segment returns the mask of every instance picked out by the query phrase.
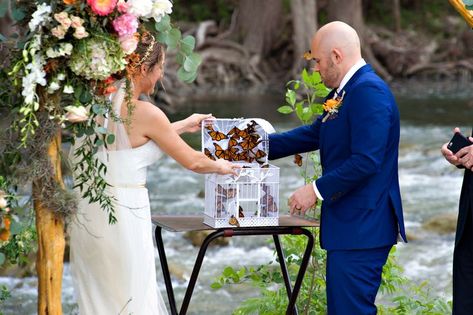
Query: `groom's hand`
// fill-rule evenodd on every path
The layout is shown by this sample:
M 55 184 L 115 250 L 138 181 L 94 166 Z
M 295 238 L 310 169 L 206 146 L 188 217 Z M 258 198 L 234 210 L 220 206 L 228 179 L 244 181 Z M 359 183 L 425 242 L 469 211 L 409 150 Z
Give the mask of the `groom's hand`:
M 317 198 L 313 188 L 312 183 L 310 183 L 297 189 L 290 197 L 288 201 L 289 208 L 291 213 L 289 214 L 304 215 L 307 210 L 316 204 Z

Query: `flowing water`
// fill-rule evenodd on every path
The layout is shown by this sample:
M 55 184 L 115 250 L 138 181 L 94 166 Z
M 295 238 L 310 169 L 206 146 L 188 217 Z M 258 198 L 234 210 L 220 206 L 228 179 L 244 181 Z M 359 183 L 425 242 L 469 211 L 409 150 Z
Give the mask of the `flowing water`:
M 471 103 L 464 99 L 431 96 L 427 99 L 398 98 L 401 115 L 401 144 L 399 161 L 401 186 L 406 224 L 408 233 L 414 236 L 409 244 L 398 245 L 398 260 L 405 269 L 406 275 L 419 282 L 428 280 L 435 293 L 451 299 L 451 270 L 454 233 L 440 234 L 423 229 L 422 223 L 436 215 L 446 213 L 456 214 L 461 183 L 462 171 L 450 166 L 442 157 L 439 151 L 441 145 L 450 139 L 452 127 L 460 126 L 466 134 L 470 132 L 473 119 Z M 228 314 L 244 299 L 255 295 L 258 291 L 248 286 L 231 286 L 224 290 L 213 291 L 209 286 L 227 265 L 235 267 L 263 264 L 272 260 L 273 250 L 266 237 L 231 238 L 230 246 L 209 248 L 187 314 Z M 153 214 L 192 214 L 201 212 L 204 205 L 201 195 L 204 185 L 204 177 L 185 170 L 169 158 L 165 157 L 149 169 L 148 186 Z M 194 102 L 179 110 L 178 114 L 171 115 L 171 120 L 180 119 L 195 111 L 212 113 L 218 117 L 262 117 L 272 122 L 278 131 L 290 129 L 298 124 L 294 117 L 277 114 L 276 109 L 282 102 L 282 95 L 266 96 L 251 96 L 211 97 Z M 173 276 L 178 306 L 183 297 L 187 281 L 198 251 L 179 233 L 164 232 L 164 237 L 169 263 L 180 277 Z M 13 292 L 6 306 L 4 314 L 36 314 L 36 278 L 17 279 L 0 277 L 0 284 L 6 284 Z M 280 189 L 280 205 L 282 213 L 287 211 L 286 200 L 294 190 L 302 184 L 299 171 L 290 158 L 284 158 L 273 163 L 281 168 Z M 64 274 L 63 296 L 64 314 L 77 314 L 69 271 L 67 263 Z M 163 295 L 166 300 L 158 258 L 157 259 L 158 279 Z M 185 138 L 199 147 L 200 134 Z

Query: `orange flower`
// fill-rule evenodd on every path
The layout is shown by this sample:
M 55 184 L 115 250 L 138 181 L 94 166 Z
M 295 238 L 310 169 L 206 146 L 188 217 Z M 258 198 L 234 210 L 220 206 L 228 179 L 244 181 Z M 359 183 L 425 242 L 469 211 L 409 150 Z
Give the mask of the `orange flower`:
M 330 112 L 336 109 L 340 106 L 341 100 L 337 99 L 328 99 L 323 105 L 323 109 L 328 112 Z
M 10 230 L 11 221 L 10 218 L 6 217 L 3 219 L 3 223 L 6 230 Z
M 87 0 L 87 3 L 91 8 L 94 13 L 101 16 L 105 16 L 109 14 L 115 9 L 117 2 L 117 0 Z
M 9 239 L 10 235 L 10 231 L 8 230 L 3 229 L 0 233 L 0 240 L 3 241 L 7 241 Z
M 75 4 L 75 0 L 63 0 L 64 4 L 69 5 L 71 5 Z

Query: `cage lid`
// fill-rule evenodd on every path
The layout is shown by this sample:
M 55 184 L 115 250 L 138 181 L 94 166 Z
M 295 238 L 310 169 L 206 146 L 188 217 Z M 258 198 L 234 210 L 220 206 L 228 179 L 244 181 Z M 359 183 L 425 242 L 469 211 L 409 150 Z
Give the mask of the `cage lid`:
M 274 132 L 274 128 L 268 121 L 258 118 L 250 118 L 246 119 L 240 118 L 238 119 L 220 119 L 204 120 L 202 123 L 202 150 L 209 158 L 214 159 L 223 158 L 227 160 L 237 162 L 258 163 L 262 165 L 268 164 L 269 143 L 268 134 Z

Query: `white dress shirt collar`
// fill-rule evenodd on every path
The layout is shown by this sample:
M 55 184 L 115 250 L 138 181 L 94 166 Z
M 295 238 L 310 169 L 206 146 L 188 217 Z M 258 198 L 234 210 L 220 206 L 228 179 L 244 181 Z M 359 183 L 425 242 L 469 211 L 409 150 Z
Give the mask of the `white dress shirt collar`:
M 365 60 L 362 58 L 354 64 L 345 75 L 340 83 L 339 87 L 337 89 L 337 94 L 339 94 L 346 84 L 358 70 L 366 64 Z

